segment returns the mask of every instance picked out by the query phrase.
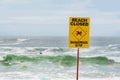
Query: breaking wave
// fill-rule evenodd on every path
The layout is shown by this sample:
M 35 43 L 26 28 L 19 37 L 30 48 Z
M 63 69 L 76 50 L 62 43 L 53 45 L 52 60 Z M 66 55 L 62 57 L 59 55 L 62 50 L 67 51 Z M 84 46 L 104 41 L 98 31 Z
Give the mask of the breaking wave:
M 8 66 L 12 65 L 19 64 L 26 62 L 39 63 L 43 62 L 46 63 L 51 62 L 52 63 L 61 65 L 66 66 L 74 66 L 76 63 L 76 58 L 77 57 L 68 55 L 58 56 L 45 56 L 41 55 L 39 56 L 35 56 L 21 55 L 7 54 L 9 55 L 4 56 L 2 60 L 1 59 L 0 63 L 4 65 L 10 65 Z M 120 63 L 113 61 L 115 60 L 109 59 L 106 57 L 99 56 L 97 57 L 80 57 L 80 62 L 83 64 L 91 64 L 106 65 L 118 64 Z

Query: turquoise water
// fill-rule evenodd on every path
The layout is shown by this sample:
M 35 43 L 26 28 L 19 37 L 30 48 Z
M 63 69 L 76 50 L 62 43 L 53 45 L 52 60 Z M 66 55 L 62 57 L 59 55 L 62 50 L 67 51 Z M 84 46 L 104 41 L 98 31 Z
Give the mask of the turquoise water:
M 52 37 L 32 38 L 17 38 L 13 37 L 15 38 L 1 38 L 0 41 L 0 80 L 67 80 L 75 80 L 76 74 L 76 53 L 77 49 L 71 49 L 67 47 L 67 38 L 63 37 Z M 82 80 L 120 80 L 120 61 L 119 56 L 120 58 L 120 38 L 106 37 L 95 37 L 91 39 L 91 45 L 89 49 L 80 49 L 80 54 L 79 79 Z

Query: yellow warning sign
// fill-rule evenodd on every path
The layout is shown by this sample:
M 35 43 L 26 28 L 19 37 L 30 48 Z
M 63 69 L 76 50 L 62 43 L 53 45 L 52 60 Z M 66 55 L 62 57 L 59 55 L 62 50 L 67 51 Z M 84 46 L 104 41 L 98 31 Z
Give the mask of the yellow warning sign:
M 70 17 L 69 20 L 69 47 L 72 48 L 88 48 L 89 46 L 89 32 L 90 22 L 90 18 L 86 17 Z

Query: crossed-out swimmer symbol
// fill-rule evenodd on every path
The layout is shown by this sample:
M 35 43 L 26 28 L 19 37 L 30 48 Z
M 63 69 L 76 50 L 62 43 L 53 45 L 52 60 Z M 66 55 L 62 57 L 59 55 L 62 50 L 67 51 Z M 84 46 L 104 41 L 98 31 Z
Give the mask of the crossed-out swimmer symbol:
M 82 31 L 76 31 L 76 35 L 78 36 L 82 36 Z

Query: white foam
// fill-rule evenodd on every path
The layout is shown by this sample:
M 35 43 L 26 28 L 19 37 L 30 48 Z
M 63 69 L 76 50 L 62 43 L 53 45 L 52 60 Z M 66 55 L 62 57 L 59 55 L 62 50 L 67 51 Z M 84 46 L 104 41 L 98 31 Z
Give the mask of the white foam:
M 117 46 L 120 44 L 109 44 L 108 47 L 112 47 Z
M 0 56 L 0 61 L 4 60 L 2 56 Z
M 106 58 L 116 61 L 114 62 L 119 62 L 120 64 L 120 57 L 108 57 Z
M 15 50 L 15 53 L 25 53 L 25 49 L 19 48 L 15 48 L 14 52 Z
M 120 80 L 120 77 L 109 77 L 107 78 L 79 78 L 79 80 Z
M 10 54 L 19 53 L 20 54 L 24 53 L 24 55 L 26 51 L 25 48 L 17 47 L 2 47 L 0 51 L 2 51 L 0 53 L 4 53 L 7 54 L 5 53 Z
M 16 45 L 21 44 L 17 42 L 15 43 L 6 43 L 0 44 L 2 46 L 12 45 Z
M 39 77 L 40 76 L 37 76 L 30 72 L 19 72 L 13 71 L 15 72 L 4 72 L 0 73 L 0 80 L 40 80 Z
M 81 49 L 81 52 L 88 52 L 93 51 L 97 49 L 102 48 L 97 46 L 95 47 L 91 47 L 88 49 Z
M 32 51 L 36 48 L 34 47 L 25 47 L 26 50 L 30 50 Z
M 29 40 L 27 39 L 23 39 L 19 38 L 18 37 L 17 42 L 23 42 Z

